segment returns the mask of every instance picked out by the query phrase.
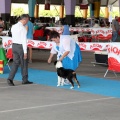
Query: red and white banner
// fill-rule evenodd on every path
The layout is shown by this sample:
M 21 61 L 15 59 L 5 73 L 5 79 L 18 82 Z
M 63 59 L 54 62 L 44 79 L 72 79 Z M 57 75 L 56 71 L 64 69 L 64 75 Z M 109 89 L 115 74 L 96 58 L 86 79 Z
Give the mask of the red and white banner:
M 108 39 L 109 40 L 112 36 L 112 28 L 103 28 L 105 27 L 101 28 L 87 28 L 75 27 L 71 27 L 68 29 L 72 32 L 76 31 L 79 32 L 91 32 L 91 36 L 97 35 L 97 37 L 98 37 L 102 40 L 107 40 Z M 59 32 L 60 34 L 61 32 L 61 27 L 46 27 L 46 29 L 55 30 Z
M 1 36 L 0 36 L 2 39 L 2 44 L 3 48 L 7 48 L 11 47 L 12 43 L 12 38 L 11 37 Z
M 108 46 L 109 46 L 110 42 L 103 42 L 105 43 L 99 42 L 77 42 L 80 47 L 81 50 L 84 51 L 98 51 L 107 50 Z M 45 41 L 35 40 L 28 40 L 28 47 L 36 48 L 43 49 L 51 49 L 52 47 L 53 42 L 49 41 Z M 1 37 L 3 42 L 3 48 L 4 48 L 8 47 L 12 45 L 12 38 L 10 37 Z M 119 46 L 119 43 L 118 44 Z
M 108 45 L 108 50 L 107 48 L 108 52 L 108 59 L 111 59 L 112 62 L 115 62 L 120 64 L 120 44 L 118 43 L 113 43 L 115 44 L 111 43 Z
M 80 47 L 81 51 L 98 51 L 107 50 L 107 48 L 109 44 L 109 41 L 108 43 L 104 42 L 106 43 L 103 43 L 99 42 L 101 43 L 95 42 L 78 42 L 78 44 Z
M 51 49 L 52 45 L 52 42 L 47 41 L 33 40 L 28 40 L 28 41 L 27 45 L 28 43 L 28 47 L 36 48 L 43 49 Z M 12 44 L 12 38 L 11 37 L 1 36 L 0 37 L 2 38 L 3 48 L 6 48 L 11 46 Z
M 116 72 L 120 72 L 120 47 L 119 43 L 113 43 L 115 44 L 110 43 L 107 50 L 108 50 L 108 70 L 110 70 Z M 106 74 L 105 73 L 105 75 L 106 75 Z
M 51 49 L 52 48 L 52 44 L 53 42 L 46 41 L 32 40 L 28 40 L 28 47 L 36 48 L 43 49 Z

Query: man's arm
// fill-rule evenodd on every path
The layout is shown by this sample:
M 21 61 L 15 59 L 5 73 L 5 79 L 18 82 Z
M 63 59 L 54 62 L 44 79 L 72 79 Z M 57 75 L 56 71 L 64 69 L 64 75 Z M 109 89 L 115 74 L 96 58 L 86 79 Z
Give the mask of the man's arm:
M 25 27 L 28 32 L 28 26 L 26 25 Z
M 5 36 L 6 34 L 1 32 L 0 35 L 1 36 Z

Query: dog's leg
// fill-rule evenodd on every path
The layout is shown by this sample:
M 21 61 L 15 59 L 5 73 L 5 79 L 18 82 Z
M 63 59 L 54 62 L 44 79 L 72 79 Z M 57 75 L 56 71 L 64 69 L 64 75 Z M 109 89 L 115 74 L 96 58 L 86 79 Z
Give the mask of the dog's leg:
M 69 88 L 72 89 L 74 88 L 74 84 L 72 80 L 72 78 L 71 78 L 67 80 L 71 81 L 70 82 L 72 86 Z
M 65 79 L 64 80 L 64 84 L 67 85 L 71 84 L 67 78 Z
M 76 83 L 78 84 L 78 89 L 80 86 L 80 84 L 78 80 L 77 79 L 76 74 L 73 78 Z
M 61 86 L 65 85 L 64 84 L 64 78 L 61 78 Z
M 78 84 L 78 89 L 80 86 L 79 80 L 78 82 L 76 75 L 76 72 L 73 72 L 73 77 L 74 81 Z
M 61 79 L 62 79 L 59 75 L 58 77 L 58 82 L 57 86 L 60 86 L 61 84 Z

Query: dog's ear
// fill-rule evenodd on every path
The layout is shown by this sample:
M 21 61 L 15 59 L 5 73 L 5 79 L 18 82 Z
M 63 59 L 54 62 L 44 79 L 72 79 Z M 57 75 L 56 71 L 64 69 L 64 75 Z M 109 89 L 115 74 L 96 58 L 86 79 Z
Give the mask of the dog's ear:
M 55 60 L 54 65 L 56 65 L 57 61 L 56 62 Z

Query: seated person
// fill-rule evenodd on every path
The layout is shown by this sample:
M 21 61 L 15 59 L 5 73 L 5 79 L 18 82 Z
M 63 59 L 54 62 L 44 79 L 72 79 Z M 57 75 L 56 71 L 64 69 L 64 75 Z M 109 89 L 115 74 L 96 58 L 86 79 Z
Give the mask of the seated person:
M 96 22 L 95 20 L 95 23 L 93 27 L 94 28 L 99 28 L 100 27 L 97 20 Z
M 7 34 L 2 32 L 3 31 L 3 27 L 1 26 L 0 26 L 0 36 L 5 36 Z
M 44 36 L 45 36 L 47 41 L 51 41 L 50 38 L 50 34 L 51 30 L 47 29 L 45 29 L 44 32 Z
M 41 27 L 37 30 L 34 31 L 33 38 L 35 40 L 44 40 L 45 42 L 44 35 L 44 27 L 43 26 Z
M 4 20 L 3 22 L 2 17 L 0 17 L 0 26 L 3 27 L 4 30 L 5 25 L 4 24 Z
M 50 20 L 49 25 L 50 27 L 54 27 L 54 25 L 52 21 L 53 20 Z
M 38 25 L 34 25 L 34 30 L 38 30 L 40 27 Z

